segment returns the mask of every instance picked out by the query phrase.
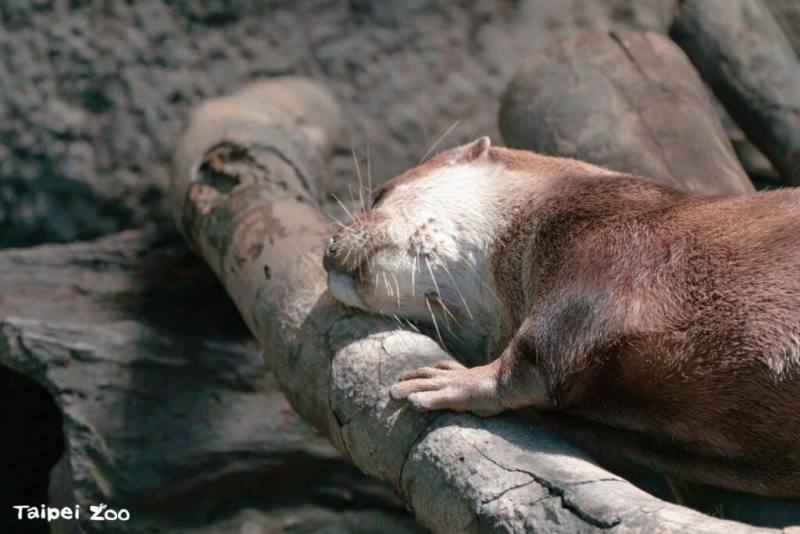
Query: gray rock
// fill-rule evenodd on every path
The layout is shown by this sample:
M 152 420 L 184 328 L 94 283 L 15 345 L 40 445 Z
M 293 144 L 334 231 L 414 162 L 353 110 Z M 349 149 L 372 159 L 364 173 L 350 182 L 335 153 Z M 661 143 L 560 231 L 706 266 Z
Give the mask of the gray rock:
M 764 0 L 765 4 L 781 27 L 796 53 L 800 56 L 800 4 L 793 0 Z
M 168 177 L 168 161 L 190 109 L 206 98 L 228 92 L 257 76 L 298 73 L 323 81 L 346 105 L 351 134 L 342 136 L 334 167 L 337 179 L 323 185 L 347 200 L 355 178 L 350 139 L 365 173 L 368 143 L 371 173 L 376 182 L 396 174 L 416 163 L 457 119 L 461 123 L 438 147 L 451 146 L 483 133 L 498 137 L 495 121 L 497 100 L 519 60 L 555 36 L 583 29 L 628 26 L 667 31 L 674 0 L 568 0 L 526 0 L 519 2 L 455 3 L 442 0 L 329 2 L 321 0 L 265 3 L 253 0 L 150 0 L 98 2 L 55 0 L 2 0 L 0 10 L 0 247 L 91 238 L 126 228 L 164 223 L 163 187 Z
M 783 31 L 764 4 L 756 0 L 687 0 L 681 4 L 671 35 L 684 50 L 735 121 L 772 163 L 786 185 L 800 185 L 800 62 Z
M 101 503 L 131 511 L 131 521 L 114 525 L 116 531 L 240 532 L 247 523 L 266 531 L 311 532 L 326 523 L 330 532 L 367 531 L 377 523 L 400 532 L 415 531 L 415 525 L 389 489 L 360 474 L 291 409 L 231 305 L 211 276 L 176 237 L 129 232 L 87 244 L 46 246 L 0 253 L 0 363 L 44 385 L 63 416 L 64 460 L 53 474 L 52 501 L 72 506 L 78 503 L 87 514 L 89 505 Z M 84 520 L 79 526 L 89 532 L 106 531 L 103 525 Z M 75 524 L 62 521 L 64 529 Z
M 515 75 L 504 94 L 500 115 L 500 126 L 505 140 L 510 146 L 581 159 L 624 172 L 632 172 L 672 186 L 703 194 L 753 192 L 753 187 L 738 161 L 706 88 L 681 49 L 663 35 L 630 31 L 588 33 L 560 41 L 531 56 Z

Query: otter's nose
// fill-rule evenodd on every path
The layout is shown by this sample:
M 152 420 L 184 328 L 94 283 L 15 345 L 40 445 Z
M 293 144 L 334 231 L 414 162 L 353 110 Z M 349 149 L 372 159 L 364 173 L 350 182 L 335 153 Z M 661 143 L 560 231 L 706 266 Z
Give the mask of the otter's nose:
M 338 231 L 329 239 L 325 247 L 323 258 L 323 266 L 326 271 L 330 271 L 336 268 L 336 255 L 340 238 Z

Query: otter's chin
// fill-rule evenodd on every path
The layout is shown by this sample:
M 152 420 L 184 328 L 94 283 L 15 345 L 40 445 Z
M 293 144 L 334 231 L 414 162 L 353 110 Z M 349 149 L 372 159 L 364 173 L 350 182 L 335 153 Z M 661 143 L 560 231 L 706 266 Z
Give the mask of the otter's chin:
M 328 288 L 335 299 L 348 306 L 368 311 L 358 292 L 358 286 L 356 280 L 351 276 L 334 270 L 328 271 Z

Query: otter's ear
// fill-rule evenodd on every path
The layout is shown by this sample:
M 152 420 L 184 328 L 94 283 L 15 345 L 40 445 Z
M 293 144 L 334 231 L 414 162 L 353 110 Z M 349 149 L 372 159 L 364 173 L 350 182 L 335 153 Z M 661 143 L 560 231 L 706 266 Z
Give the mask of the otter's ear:
M 488 155 L 491 144 L 489 136 L 482 136 L 465 147 L 465 159 L 471 161 Z
M 487 157 L 491 146 L 490 140 L 488 136 L 483 136 L 465 145 L 462 145 L 445 152 L 446 156 L 445 161 L 449 164 L 469 163 L 480 158 Z

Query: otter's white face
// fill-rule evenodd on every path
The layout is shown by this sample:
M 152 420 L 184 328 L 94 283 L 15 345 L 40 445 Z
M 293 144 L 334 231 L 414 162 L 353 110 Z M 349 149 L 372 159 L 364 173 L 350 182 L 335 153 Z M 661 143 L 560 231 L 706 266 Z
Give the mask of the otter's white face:
M 486 338 L 495 334 L 502 311 L 494 290 L 491 269 L 491 257 L 495 237 L 504 221 L 501 208 L 508 190 L 496 185 L 502 171 L 488 160 L 489 138 L 481 138 L 473 143 L 452 149 L 384 184 L 373 195 L 370 209 L 334 235 L 327 245 L 324 262 L 331 294 L 345 304 L 371 312 L 400 317 L 432 326 L 441 338 L 456 342 L 466 350 L 481 348 Z

